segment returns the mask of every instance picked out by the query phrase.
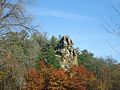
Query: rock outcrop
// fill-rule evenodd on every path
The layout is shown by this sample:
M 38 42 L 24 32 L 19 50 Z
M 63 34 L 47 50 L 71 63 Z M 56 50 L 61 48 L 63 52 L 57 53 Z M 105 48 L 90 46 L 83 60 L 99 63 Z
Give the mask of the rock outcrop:
M 73 47 L 73 43 L 71 39 L 66 35 L 64 35 L 61 39 L 59 43 L 56 48 L 56 54 L 59 59 L 60 57 L 60 61 L 61 67 L 63 67 L 65 69 L 69 69 L 71 65 L 78 65 L 77 59 L 77 55 L 76 51 Z

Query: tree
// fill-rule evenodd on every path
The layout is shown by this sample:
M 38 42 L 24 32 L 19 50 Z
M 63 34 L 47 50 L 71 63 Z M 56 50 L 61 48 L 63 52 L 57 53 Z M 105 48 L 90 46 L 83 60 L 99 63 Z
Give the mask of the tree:
M 24 9 L 25 11 L 24 2 L 26 0 L 0 0 L 0 35 L 4 35 L 6 33 L 10 31 L 16 31 L 27 30 L 31 32 L 31 31 L 35 30 L 31 24 L 31 19 L 28 15 L 27 17 L 25 13 Z
M 88 70 L 93 70 L 94 69 L 94 65 L 93 65 L 95 61 L 94 54 L 85 49 L 86 50 L 82 50 L 81 53 L 78 53 L 78 61 L 83 65 L 84 65 L 88 68 L 90 69 Z M 79 52 L 79 51 L 78 50 L 78 52 Z
M 25 89 L 29 89 L 32 90 L 30 89 L 41 90 L 52 90 L 50 89 L 55 90 L 97 90 L 97 89 L 94 83 L 96 80 L 95 75 L 91 72 L 87 70 L 88 69 L 83 66 L 77 67 L 79 66 L 71 66 L 70 70 L 68 71 L 66 71 L 62 68 L 54 68 L 53 66 L 46 64 L 42 59 L 39 63 L 39 68 L 35 69 L 35 68 L 30 69 L 28 73 L 26 73 L 25 78 L 26 82 L 25 87 Z M 92 89 L 89 89 L 90 88 Z
M 58 40 L 55 36 L 52 35 L 51 39 L 50 40 L 50 44 L 54 49 L 56 47 L 59 41 Z
M 72 66 L 70 70 L 71 70 L 71 73 L 72 77 L 70 79 L 71 85 L 74 90 L 97 90 L 97 84 L 95 84 L 96 80 L 96 78 L 95 74 L 88 70 L 85 66 L 81 65 L 79 67 L 77 66 Z
M 5 68 L 6 77 L 10 75 L 8 74 L 9 72 L 11 76 L 12 75 L 15 79 L 15 81 L 14 84 L 15 82 L 14 89 L 16 86 L 17 83 L 17 86 L 22 87 L 18 85 L 22 85 L 24 83 L 24 79 L 23 77 L 25 73 L 28 69 L 29 68 L 34 67 L 35 65 L 35 60 L 34 60 L 36 56 L 40 53 L 42 48 L 46 45 L 46 38 L 43 34 L 39 34 L 39 36 L 37 35 L 38 33 L 33 35 L 33 33 L 31 37 L 30 37 L 28 33 L 26 32 L 28 31 L 15 32 L 11 32 L 13 31 L 9 32 L 3 36 L 1 36 L 0 41 L 1 42 L 0 47 L 0 48 L 5 51 L 1 51 L 0 56 L 0 66 L 3 67 L 2 69 L 3 72 L 4 70 L 3 68 Z M 7 81 L 11 81 L 11 78 L 8 78 Z M 12 86 L 13 84 L 13 82 L 9 82 L 11 83 Z M 10 71 L 9 69 L 10 66 Z M 7 88 L 7 83 L 6 86 Z
M 3 82 L 2 83 L 3 87 L 9 88 L 12 88 L 13 90 L 19 87 L 20 89 L 24 81 L 24 79 L 23 77 L 25 72 L 28 68 L 33 66 L 34 62 L 33 60 L 36 54 L 36 50 L 32 45 L 33 41 L 29 39 L 33 34 L 33 32 L 37 30 L 32 26 L 31 22 L 31 18 L 28 16 L 27 15 L 24 10 L 25 10 L 25 6 L 24 1 L 26 0 L 0 0 L 0 66 L 2 66 L 3 67 L 0 72 L 5 71 L 5 78 L 2 79 Z M 10 79 L 12 79 L 13 76 L 14 78 L 14 82 Z M 33 55 L 34 55 L 34 57 L 30 56 Z M 5 83 L 8 82 L 10 83 Z M 2 88 L 4 89 L 6 88 Z M 6 85 L 3 85 L 4 84 Z
M 119 38 L 120 38 L 120 22 L 116 20 L 115 22 L 115 16 L 114 19 L 111 15 L 110 21 L 111 19 L 111 24 L 106 22 L 107 21 L 103 21 L 106 23 L 104 25 L 102 24 L 103 27 L 107 32 L 116 36 Z M 115 14 L 118 14 L 116 16 L 119 21 L 120 13 L 120 12 L 118 8 L 114 6 L 112 6 L 112 8 L 115 12 Z M 108 41 L 109 46 L 117 53 L 120 55 L 120 51 L 119 51 L 116 49 L 115 48 L 112 44 Z
M 38 54 L 37 58 L 37 62 L 39 62 L 39 60 L 44 60 L 47 64 L 52 65 L 57 68 L 61 67 L 60 66 L 59 60 L 56 55 L 54 49 L 54 47 L 50 45 L 47 44 L 47 46 L 42 48 L 41 52 Z

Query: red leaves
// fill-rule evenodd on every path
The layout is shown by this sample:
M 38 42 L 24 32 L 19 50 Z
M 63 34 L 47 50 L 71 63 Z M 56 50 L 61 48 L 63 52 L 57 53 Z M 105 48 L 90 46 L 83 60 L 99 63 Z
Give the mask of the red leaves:
M 48 89 L 53 90 L 53 89 L 58 90 L 65 90 L 68 86 L 69 88 L 69 78 L 67 77 L 69 77 L 66 71 L 62 69 L 55 69 L 51 71 L 50 80 L 49 84 Z
M 93 76 L 94 76 L 92 72 L 88 71 L 84 66 L 77 67 L 79 66 L 72 66 L 71 69 L 71 73 L 72 77 L 70 78 L 71 84 L 72 87 L 77 90 L 86 90 L 87 88 L 88 82 L 89 82 L 93 83 L 91 81 L 95 80 L 95 76 L 93 80 Z
M 26 75 L 25 77 L 26 81 L 26 88 L 24 89 L 31 90 L 39 90 L 43 89 L 44 90 L 44 89 L 53 90 L 71 90 L 69 89 L 76 90 L 86 90 L 89 83 L 92 83 L 93 80 L 95 80 L 94 74 L 86 69 L 84 66 L 79 66 L 81 67 L 76 66 L 72 66 L 69 71 L 65 71 L 65 70 L 61 68 L 57 69 L 52 67 L 53 66 L 46 66 L 44 62 L 41 61 L 40 64 L 40 68 L 39 70 L 35 69 L 30 69 Z
M 88 80 L 96 76 L 95 75 L 95 74 L 88 70 L 87 69 L 85 66 L 81 65 L 82 66 L 77 67 L 79 66 L 72 66 L 71 68 L 71 72 L 74 73 L 78 76 L 82 76 L 83 77 L 87 79 L 85 80 Z
M 36 69 L 33 68 L 29 70 L 26 75 L 25 78 L 26 81 L 25 90 L 41 90 L 43 88 L 43 84 L 44 82 L 43 78 L 40 74 Z
M 57 69 L 59 70 L 55 69 L 51 71 L 51 77 L 55 77 L 58 78 L 63 79 L 67 78 L 67 73 L 62 69 Z

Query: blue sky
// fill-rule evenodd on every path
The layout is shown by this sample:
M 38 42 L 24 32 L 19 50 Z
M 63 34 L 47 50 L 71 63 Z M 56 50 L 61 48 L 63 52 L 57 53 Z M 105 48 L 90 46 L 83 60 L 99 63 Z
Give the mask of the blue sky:
M 59 35 L 69 35 L 72 40 L 73 40 L 74 44 L 75 47 L 79 47 L 80 49 L 81 50 L 86 49 L 90 51 L 96 55 L 94 56 L 101 57 L 112 56 L 120 62 L 120 55 L 113 50 L 108 43 L 110 43 L 116 50 L 120 51 L 120 39 L 117 37 L 105 31 L 105 30 L 101 25 L 101 24 L 105 25 L 104 19 L 108 24 L 112 25 L 111 20 L 110 18 L 113 17 L 116 22 L 119 22 L 120 17 L 118 17 L 114 10 L 111 7 L 112 4 L 118 8 L 119 8 L 120 1 L 118 0 L 36 0 L 34 1 L 28 5 L 27 10 L 28 13 L 32 16 L 34 20 L 34 24 L 40 24 L 41 26 L 40 31 L 43 32 L 48 32 L 49 37 L 52 35 L 58 36 Z

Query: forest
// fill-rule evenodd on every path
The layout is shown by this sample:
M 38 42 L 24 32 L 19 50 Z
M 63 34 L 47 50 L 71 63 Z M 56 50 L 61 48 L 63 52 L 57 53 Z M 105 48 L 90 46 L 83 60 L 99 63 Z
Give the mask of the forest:
M 112 57 L 105 57 L 107 58 L 99 57 L 95 57 L 93 53 L 87 50 L 86 49 L 82 50 L 77 47 L 75 47 L 75 48 L 77 55 L 77 61 L 78 65 L 70 65 L 69 70 L 65 70 L 65 69 L 61 67 L 60 60 L 56 55 L 55 50 L 61 39 L 61 36 L 57 37 L 53 35 L 49 39 L 47 35 L 47 33 L 41 32 L 40 32 L 38 27 L 37 26 L 33 26 L 31 17 L 26 15 L 24 11 L 26 1 L 24 0 L 16 0 L 12 2 L 13 1 L 7 0 L 0 0 L 0 90 L 119 90 L 120 88 L 120 63 L 119 63 Z

